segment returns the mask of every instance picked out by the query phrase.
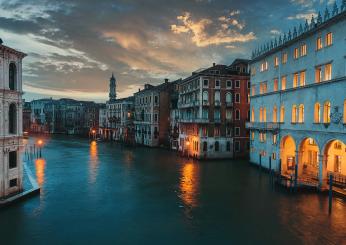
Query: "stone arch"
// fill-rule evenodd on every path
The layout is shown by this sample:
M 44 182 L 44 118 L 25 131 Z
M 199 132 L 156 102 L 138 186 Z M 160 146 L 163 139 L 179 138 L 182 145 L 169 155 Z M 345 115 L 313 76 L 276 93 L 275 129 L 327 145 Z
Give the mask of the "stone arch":
M 300 142 L 299 149 L 299 156 L 298 175 L 300 176 L 304 176 L 309 178 L 318 179 L 319 167 L 320 148 L 317 142 L 314 138 L 310 137 L 305 137 L 307 138 L 303 138 Z
M 285 135 L 281 140 L 280 145 L 280 149 L 281 169 L 281 174 L 284 175 L 291 175 L 294 173 L 294 169 L 296 162 L 296 152 L 297 148 L 296 147 L 296 143 L 294 139 L 291 135 Z
M 323 151 L 323 155 L 325 159 L 326 163 L 326 170 L 328 173 L 332 173 L 335 175 L 339 175 L 346 176 L 346 144 L 342 140 L 336 139 L 330 139 L 325 145 Z

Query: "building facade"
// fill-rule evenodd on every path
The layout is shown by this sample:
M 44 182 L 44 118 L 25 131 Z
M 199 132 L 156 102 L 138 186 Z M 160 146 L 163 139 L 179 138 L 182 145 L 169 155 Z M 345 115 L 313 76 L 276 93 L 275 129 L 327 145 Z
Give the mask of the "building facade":
M 1 140 L 0 147 L 0 198 L 2 198 L 21 191 L 23 187 L 22 178 L 23 180 L 23 168 L 21 160 L 22 142 L 22 111 L 23 107 L 22 92 L 22 59 L 27 55 L 23 53 L 3 45 L 0 38 L 0 71 L 1 101 L 0 128 L 1 132 L 0 136 Z
M 180 83 L 178 107 L 179 111 L 179 122 L 180 126 L 179 135 L 179 150 L 183 155 L 190 156 L 200 159 L 221 158 L 244 157 L 248 154 L 249 136 L 245 127 L 245 123 L 249 114 L 249 84 L 248 61 L 238 59 L 230 66 L 213 64 L 210 68 L 198 70 Z
M 277 171 L 288 178 L 297 176 L 297 182 L 303 184 L 307 182 L 322 187 L 327 184 L 327 175 L 332 173 L 338 185 L 338 177 L 346 177 L 346 47 L 346 1 L 342 1 L 341 7 L 335 4 L 332 10 L 326 9 L 323 15 L 319 13 L 318 17 L 302 25 L 254 52 L 251 64 L 251 122 L 247 125 L 250 130 L 251 146 L 250 158 L 252 162 Z

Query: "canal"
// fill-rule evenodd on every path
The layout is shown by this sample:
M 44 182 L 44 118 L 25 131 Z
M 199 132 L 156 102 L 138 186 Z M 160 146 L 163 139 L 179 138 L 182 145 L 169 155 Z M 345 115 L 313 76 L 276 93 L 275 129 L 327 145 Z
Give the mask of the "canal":
M 33 197 L 10 207 L 0 210 L 0 244 L 183 244 L 280 244 L 346 244 L 346 201 L 334 197 L 332 214 L 328 216 L 328 197 L 310 193 L 293 194 L 271 186 L 268 176 L 244 161 L 210 161 L 200 162 L 179 158 L 176 153 L 160 149 L 136 148 L 126 148 L 114 143 L 91 142 L 87 140 L 64 136 L 55 136 L 51 138 L 44 138 L 43 159 L 27 163 L 42 188 L 40 196 Z

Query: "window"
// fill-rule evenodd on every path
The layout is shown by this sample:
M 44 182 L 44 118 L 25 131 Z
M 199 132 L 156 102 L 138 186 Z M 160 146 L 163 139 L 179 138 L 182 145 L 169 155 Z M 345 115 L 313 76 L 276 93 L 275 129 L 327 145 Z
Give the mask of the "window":
M 231 144 L 228 140 L 227 142 L 226 145 L 226 151 L 229 152 L 230 152 L 231 148 Z
M 254 141 L 255 139 L 255 132 L 253 130 L 251 133 L 251 140 Z
M 219 150 L 219 143 L 217 140 L 215 143 L 215 151 L 218 152 Z
M 154 122 L 158 122 L 158 114 L 155 113 L 154 116 Z
M 293 76 L 293 88 L 296 88 L 298 84 L 298 81 L 299 77 L 298 73 L 295 73 Z
M 236 103 L 240 103 L 240 94 L 238 93 L 236 94 L 235 95 L 235 101 Z
M 307 72 L 303 71 L 301 72 L 300 73 L 300 86 L 305 86 L 306 77 L 306 73 Z
M 276 153 L 272 153 L 272 159 L 275 160 L 276 160 Z
M 255 112 L 254 107 L 252 107 L 251 116 L 251 122 L 255 122 Z M 346 101 L 345 104 L 346 106 Z M 344 114 L 346 115 L 346 113 Z M 346 120 L 346 116 L 345 117 Z
M 220 110 L 219 109 L 215 109 L 214 112 L 214 119 L 215 119 L 219 120 L 220 118 Z
M 318 39 L 317 37 L 316 44 L 316 50 L 319 50 L 323 48 L 322 38 L 320 36 Z
M 16 134 L 17 128 L 17 119 L 16 106 L 15 104 L 11 104 L 9 107 L 9 114 L 8 129 L 10 134 Z
M 260 85 L 260 94 L 266 93 L 267 91 L 267 82 L 261 82 Z
M 226 94 L 226 103 L 232 103 L 232 94 L 228 92 Z
M 232 110 L 228 109 L 226 109 L 226 119 L 231 120 L 232 118 Z
M 277 144 L 277 134 L 273 134 L 272 137 L 272 143 L 273 145 Z
M 204 91 L 203 94 L 203 102 L 208 103 L 209 102 L 209 98 L 208 91 Z
M 226 136 L 232 136 L 231 128 L 230 127 L 226 127 Z
M 281 90 L 285 90 L 286 88 L 287 77 L 286 76 L 282 76 L 284 77 L 281 77 Z
M 214 136 L 219 137 L 220 135 L 220 128 L 219 127 L 215 127 L 214 130 Z
M 302 103 L 300 106 L 299 104 L 298 122 L 300 123 L 304 123 L 304 106 Z
M 331 32 L 327 34 L 326 37 L 326 46 L 331 46 L 333 42 L 333 36 Z
M 297 121 L 297 107 L 298 106 L 294 105 L 292 107 L 292 118 L 291 122 L 294 123 L 298 122 Z
M 18 167 L 17 166 L 17 153 L 16 151 L 13 151 L 9 152 L 9 167 L 10 169 Z
M 241 81 L 237 80 L 235 82 L 235 88 L 240 88 L 240 82 Z
M 266 140 L 266 133 L 261 132 L 260 134 L 259 132 L 259 141 L 261 142 L 265 142 Z
M 274 79 L 273 90 L 274 92 L 278 91 L 278 85 L 279 87 L 278 83 L 278 79 L 276 78 Z
M 215 104 L 220 104 L 220 91 L 215 91 L 215 96 L 214 101 L 215 99 Z
M 260 107 L 260 114 L 259 121 L 262 122 L 263 122 L 263 109 L 264 108 Z
M 250 89 L 251 85 L 251 82 L 249 80 L 247 83 L 247 89 Z
M 282 64 L 286 64 L 287 62 L 288 57 L 287 52 L 284 52 L 282 55 Z
M 10 63 L 9 68 L 9 88 L 10 90 L 14 90 L 16 89 L 17 77 L 16 65 L 14 63 Z
M 329 101 L 327 101 L 324 103 L 323 116 L 323 122 L 326 123 L 330 123 L 330 119 L 331 105 Z
M 299 55 L 299 50 L 300 49 L 296 48 L 294 50 L 294 59 L 298 59 Z
M 235 152 L 240 152 L 240 142 L 239 141 L 235 141 Z
M 240 127 L 235 127 L 235 136 L 240 136 Z
M 236 120 L 240 120 L 240 111 L 241 110 L 237 109 L 235 111 L 235 118 Z
M 322 67 L 316 67 L 315 70 L 315 81 L 316 83 L 320 83 L 322 80 Z
M 321 112 L 320 105 L 319 103 L 315 103 L 314 108 L 314 123 L 320 123 L 321 121 Z
M 158 96 L 155 96 L 154 99 L 155 104 L 157 105 L 158 103 Z
M 269 70 L 268 69 L 268 63 L 269 62 L 265 61 L 261 64 L 261 72 Z
M 251 93 L 253 97 L 256 93 L 256 86 L 254 85 L 252 85 Z
M 302 44 L 300 48 L 301 56 L 306 56 L 307 54 L 307 45 L 306 44 Z
M 221 81 L 217 80 L 215 82 L 215 87 L 220 87 L 220 82 Z
M 324 80 L 327 81 L 331 80 L 332 78 L 332 64 L 326 64 L 325 67 L 325 76 Z
M 273 116 L 272 114 L 273 117 L 273 121 L 272 119 L 273 123 L 277 123 L 277 108 L 278 107 L 274 106 L 273 111 Z
M 207 142 L 203 142 L 203 152 L 207 152 Z
M 274 59 L 274 67 L 278 67 L 279 65 L 279 58 L 276 56 Z
M 208 80 L 204 80 L 203 82 L 203 86 L 206 87 L 208 87 L 209 83 L 209 81 Z
M 13 179 L 11 179 L 9 183 L 9 186 L 10 188 L 18 186 L 17 185 L 17 178 Z
M 281 106 L 280 111 L 280 122 L 283 123 L 284 123 L 285 115 L 285 110 L 284 106 Z
M 232 88 L 232 81 L 228 80 L 227 82 L 226 80 L 226 84 L 227 88 Z

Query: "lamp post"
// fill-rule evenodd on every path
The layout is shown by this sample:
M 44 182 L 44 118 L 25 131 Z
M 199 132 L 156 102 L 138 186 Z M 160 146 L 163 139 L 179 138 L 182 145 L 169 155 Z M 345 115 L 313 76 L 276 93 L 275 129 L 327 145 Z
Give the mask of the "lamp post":
M 39 158 L 42 158 L 42 148 L 43 142 L 40 138 L 40 140 L 38 140 L 37 144 L 38 142 L 39 152 Z

